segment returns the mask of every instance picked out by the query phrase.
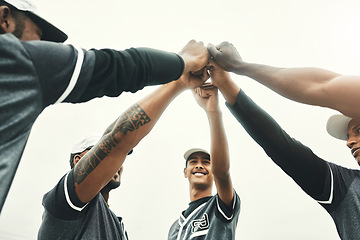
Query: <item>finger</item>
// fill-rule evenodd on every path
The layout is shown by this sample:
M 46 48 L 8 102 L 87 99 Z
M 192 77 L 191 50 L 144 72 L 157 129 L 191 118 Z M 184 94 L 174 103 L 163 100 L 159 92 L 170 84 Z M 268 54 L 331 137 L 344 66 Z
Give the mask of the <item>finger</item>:
M 207 83 L 206 83 L 201 86 L 201 89 L 207 90 L 211 89 L 216 88 L 211 82 Z
M 207 46 L 207 48 L 209 52 L 212 57 L 216 58 L 216 57 L 219 53 L 219 51 L 216 46 L 212 45 L 214 44 L 209 43 Z
M 208 65 L 210 65 L 214 68 L 215 68 L 219 67 L 215 59 L 213 57 L 211 60 L 210 58 Z
M 207 70 L 207 68 L 204 68 L 202 76 L 202 79 L 204 82 L 210 78 L 210 76 Z
M 191 89 L 191 90 L 194 96 L 198 94 L 198 88 L 200 87 L 195 87 L 197 88 Z
M 190 73 L 195 76 L 198 76 L 199 77 L 203 75 L 203 69 L 202 69 L 195 71 L 191 71 Z
M 208 90 L 200 89 L 201 93 L 201 97 L 203 98 L 207 98 L 206 99 L 210 97 L 211 94 L 210 93 Z
M 197 42 L 199 45 L 204 46 L 204 43 L 201 41 Z
M 223 41 L 223 42 L 217 45 L 216 47 L 221 53 L 221 49 L 225 47 L 232 46 L 232 44 L 226 41 Z
M 194 92 L 197 96 L 202 97 L 202 91 L 200 87 L 196 87 L 194 90 Z

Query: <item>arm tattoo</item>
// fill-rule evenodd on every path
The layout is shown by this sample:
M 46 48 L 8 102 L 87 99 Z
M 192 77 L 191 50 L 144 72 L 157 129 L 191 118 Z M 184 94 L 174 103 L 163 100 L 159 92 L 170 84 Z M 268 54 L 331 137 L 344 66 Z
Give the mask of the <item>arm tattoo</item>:
M 146 114 L 142 108 L 137 104 L 135 104 L 126 112 L 120 117 L 119 122 L 117 125 L 115 132 L 120 132 L 125 135 L 130 131 L 131 132 L 146 124 L 152 120 L 146 115 Z
M 112 134 L 109 134 L 102 138 L 98 145 L 93 147 L 83 158 L 74 168 L 74 177 L 75 183 L 80 184 L 100 163 L 104 159 L 110 154 L 112 150 L 118 143 L 114 137 L 115 134 L 120 132 L 124 135 L 137 129 L 151 121 L 151 120 L 144 111 L 137 103 L 131 107 L 123 114 L 119 118 L 116 123 L 114 131 Z

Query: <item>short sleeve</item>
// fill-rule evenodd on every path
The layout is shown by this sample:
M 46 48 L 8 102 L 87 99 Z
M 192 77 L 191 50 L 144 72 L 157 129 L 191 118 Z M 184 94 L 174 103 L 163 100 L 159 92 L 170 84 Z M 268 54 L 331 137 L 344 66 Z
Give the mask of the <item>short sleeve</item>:
M 216 207 L 217 205 L 216 217 L 220 219 L 222 221 L 229 222 L 233 220 L 235 215 L 236 215 L 240 212 L 240 208 L 241 202 L 240 198 L 234 189 L 234 195 L 233 199 L 232 208 L 231 209 L 227 208 L 225 204 L 220 198 L 218 194 L 216 194 Z
M 77 196 L 75 190 L 73 176 L 73 169 L 67 173 L 67 174 L 63 176 L 55 187 L 50 191 L 44 195 L 42 205 L 43 203 L 44 208 L 57 218 L 67 220 L 77 219 L 81 212 L 86 206 L 87 204 L 80 201 Z

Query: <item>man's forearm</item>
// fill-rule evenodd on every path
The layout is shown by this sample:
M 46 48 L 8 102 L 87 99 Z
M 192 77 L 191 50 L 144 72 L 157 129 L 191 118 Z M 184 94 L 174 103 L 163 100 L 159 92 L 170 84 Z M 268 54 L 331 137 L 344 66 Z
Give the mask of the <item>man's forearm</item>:
M 209 120 L 211 137 L 211 169 L 214 176 L 215 183 L 220 199 L 224 202 L 226 206 L 230 208 L 233 200 L 233 187 L 230 175 L 230 163 L 228 145 L 222 118 L 222 114 L 219 110 L 215 112 L 208 112 L 207 115 Z
M 303 188 L 310 196 L 319 196 L 324 189 L 324 183 L 328 169 L 327 164 L 321 159 L 313 153 L 310 149 L 288 135 L 273 118 L 255 103 L 242 91 L 240 91 L 235 105 L 227 106 L 235 117 L 248 133 L 264 150 L 268 156 Z
M 327 70 L 316 68 L 277 68 L 269 66 L 256 64 L 250 64 L 246 63 L 241 69 L 242 74 L 251 78 L 268 87 L 274 91 L 285 97 L 298 102 L 313 105 L 331 108 L 339 111 L 345 115 L 353 118 L 360 119 L 360 96 L 358 93 L 358 89 L 360 89 L 360 76 L 351 76 L 341 75 Z
M 222 115 L 221 111 L 214 111 L 212 112 L 207 112 L 207 116 L 209 121 L 211 141 L 211 149 L 212 167 L 212 171 L 215 176 L 223 176 L 228 174 L 230 165 L 229 159 L 228 144 L 223 124 Z
M 105 95 L 108 96 L 118 96 L 121 92 L 126 91 L 135 92 L 149 85 L 157 85 L 167 83 L 180 77 L 184 69 L 184 61 L 178 54 L 147 48 L 133 48 L 122 51 L 118 51 L 109 49 L 95 50 L 96 59 L 92 77 L 88 85 L 84 87 L 86 90 L 84 95 L 81 100 L 86 101 L 94 97 L 93 95 L 100 97 Z
M 327 93 L 326 90 L 332 80 L 340 75 L 331 71 L 315 68 L 278 68 L 265 65 L 246 63 L 240 68 L 238 72 L 255 80 L 264 85 L 283 96 L 298 102 L 312 105 L 329 106 L 331 102 Z
M 176 81 L 163 85 L 151 94 L 132 106 L 119 117 L 115 123 L 111 124 L 98 144 L 95 145 L 76 165 L 74 169 L 74 178 L 76 191 L 80 200 L 85 203 L 91 200 L 108 182 L 115 173 L 121 166 L 125 160 L 126 154 L 138 144 L 142 138 L 146 136 L 151 130 L 165 109 L 176 96 L 182 92 L 185 88 Z

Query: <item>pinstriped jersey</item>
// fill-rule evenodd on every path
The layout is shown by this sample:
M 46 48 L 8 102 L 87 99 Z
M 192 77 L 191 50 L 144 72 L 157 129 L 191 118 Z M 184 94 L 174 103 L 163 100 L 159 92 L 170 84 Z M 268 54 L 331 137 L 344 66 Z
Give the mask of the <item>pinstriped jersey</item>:
M 203 198 L 190 203 L 189 208 L 182 213 L 179 219 L 172 224 L 168 234 L 168 240 L 186 240 L 190 239 L 197 240 L 220 240 L 224 239 L 229 240 L 235 239 L 235 235 L 240 209 L 240 198 L 234 190 L 234 197 L 232 207 L 232 209 L 227 209 L 225 205 L 221 200 L 217 193 L 215 196 Z

